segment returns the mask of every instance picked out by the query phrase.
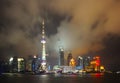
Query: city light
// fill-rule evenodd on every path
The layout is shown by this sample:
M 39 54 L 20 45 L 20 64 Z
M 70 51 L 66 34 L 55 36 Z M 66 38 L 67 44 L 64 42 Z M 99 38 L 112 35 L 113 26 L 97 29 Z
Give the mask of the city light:
M 43 62 L 40 64 L 45 66 L 46 64 L 46 62 Z
M 72 58 L 70 61 L 70 66 L 75 66 L 75 60 Z
M 80 55 L 78 58 L 83 59 Z
M 41 43 L 45 44 L 47 42 L 45 40 L 41 40 Z
M 34 54 L 34 58 L 37 58 L 36 54 L 35 56 Z
M 18 61 L 17 64 L 18 62 L 17 66 L 18 72 L 25 70 L 24 69 L 24 59 L 22 58 L 18 58 L 17 61 Z
M 23 58 L 19 58 L 17 59 L 19 63 L 19 61 L 21 61 L 25 60 Z
M 100 69 L 103 70 L 104 70 L 104 66 L 100 66 Z
M 11 63 L 13 61 L 13 57 L 12 56 L 9 60 Z

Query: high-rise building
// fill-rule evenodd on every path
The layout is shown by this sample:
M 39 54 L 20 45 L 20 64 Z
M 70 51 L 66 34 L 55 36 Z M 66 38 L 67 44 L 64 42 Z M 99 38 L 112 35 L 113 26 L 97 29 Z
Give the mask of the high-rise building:
M 83 66 L 83 57 L 79 56 L 78 55 L 77 62 L 77 66 Z
M 84 56 L 84 66 L 87 67 L 85 66 L 90 66 L 91 57 L 90 56 L 86 56 L 85 58 Z
M 70 66 L 70 62 L 73 57 L 72 58 L 72 53 L 68 53 L 67 61 L 67 65 Z
M 70 66 L 75 67 L 76 65 L 75 59 L 73 57 L 70 61 Z
M 84 62 L 83 59 L 84 61 L 83 57 L 79 56 L 78 55 L 77 62 L 76 68 L 79 70 L 83 69 L 84 64 L 82 63 Z
M 59 49 L 59 65 L 62 66 L 64 65 L 64 50 L 61 46 Z
M 26 71 L 30 71 L 28 72 L 32 71 L 32 62 L 33 58 L 32 55 L 29 55 L 27 59 L 26 60 Z
M 47 69 L 46 68 L 46 45 L 45 32 L 44 28 L 45 28 L 44 24 L 45 24 L 43 19 L 42 26 L 42 37 L 41 41 L 42 45 L 42 61 L 41 65 L 43 70 Z
M 24 58 L 19 58 L 17 59 L 18 63 L 18 72 L 22 72 L 25 71 L 25 62 Z
M 93 60 L 91 62 L 91 66 L 93 67 L 93 71 L 100 71 L 100 57 L 98 56 L 93 57 Z
M 10 70 L 10 72 L 21 72 L 25 71 L 25 59 L 23 58 L 18 58 L 17 56 L 13 56 L 15 57 L 11 57 L 9 60 Z

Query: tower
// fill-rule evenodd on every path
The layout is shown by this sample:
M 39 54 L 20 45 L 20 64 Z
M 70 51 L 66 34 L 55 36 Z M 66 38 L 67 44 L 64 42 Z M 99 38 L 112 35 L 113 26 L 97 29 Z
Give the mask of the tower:
M 42 37 L 41 41 L 42 45 L 42 61 L 41 66 L 44 71 L 46 68 L 46 47 L 45 49 L 46 43 L 45 36 L 45 32 L 44 27 L 45 29 L 44 23 L 45 25 L 44 21 L 43 19 L 42 24 Z
M 64 50 L 61 46 L 59 49 L 59 65 L 62 66 L 64 65 Z

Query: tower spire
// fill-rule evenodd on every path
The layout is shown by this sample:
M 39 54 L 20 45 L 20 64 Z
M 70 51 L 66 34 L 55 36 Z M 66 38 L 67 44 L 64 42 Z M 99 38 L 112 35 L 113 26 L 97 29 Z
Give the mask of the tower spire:
M 44 20 L 43 18 L 42 25 L 42 39 L 45 39 L 45 29 L 44 31 L 45 26 L 43 25 L 45 25 Z

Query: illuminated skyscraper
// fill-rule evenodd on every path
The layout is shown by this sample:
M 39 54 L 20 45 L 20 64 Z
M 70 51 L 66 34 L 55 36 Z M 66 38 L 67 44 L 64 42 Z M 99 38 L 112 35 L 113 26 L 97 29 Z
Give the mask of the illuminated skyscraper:
M 76 64 L 75 59 L 72 58 L 70 61 L 70 66 L 75 67 Z
M 93 67 L 93 71 L 100 71 L 100 57 L 98 56 L 93 57 L 93 60 L 90 62 L 92 67 Z
M 42 45 L 42 61 L 41 65 L 43 70 L 47 69 L 46 68 L 46 47 L 45 49 L 46 43 L 45 36 L 45 32 L 44 28 L 45 28 L 44 24 L 44 20 L 43 19 L 42 26 L 42 37 L 41 41 Z
M 78 55 L 77 62 L 77 66 L 82 66 L 83 69 L 83 57 L 79 56 Z
M 78 56 L 77 59 L 77 63 L 76 68 L 79 70 L 83 69 L 83 61 L 84 63 L 83 58 L 82 56 Z

